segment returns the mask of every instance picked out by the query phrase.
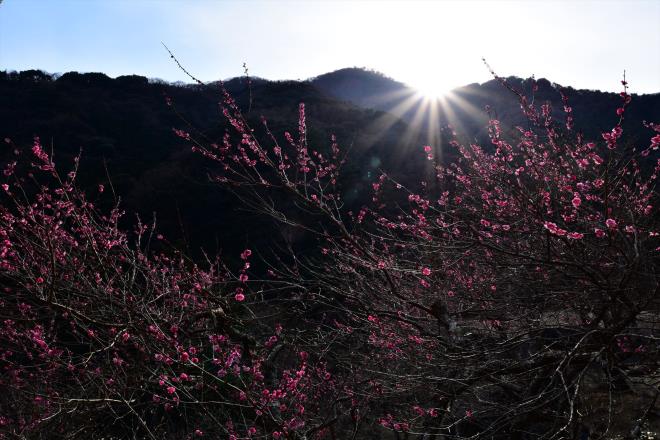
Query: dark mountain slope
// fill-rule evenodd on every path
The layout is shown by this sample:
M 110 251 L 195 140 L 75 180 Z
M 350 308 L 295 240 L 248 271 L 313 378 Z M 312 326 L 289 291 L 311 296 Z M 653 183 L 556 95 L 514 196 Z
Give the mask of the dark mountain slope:
M 236 248 L 272 234 L 253 213 L 236 212 L 235 199 L 210 183 L 208 177 L 213 171 L 212 164 L 192 152 L 189 146 L 174 134 L 172 128 L 184 129 L 196 136 L 218 142 L 228 127 L 219 109 L 220 94 L 217 85 L 202 86 L 176 86 L 136 76 L 126 76 L 113 79 L 98 73 L 81 74 L 73 72 L 55 78 L 38 70 L 18 73 L 0 72 L 0 136 L 12 138 L 17 145 L 30 147 L 33 136 L 40 136 L 45 147 L 53 150 L 56 163 L 66 170 L 79 150 L 83 149 L 79 182 L 94 191 L 98 184 L 112 185 L 127 211 L 149 219 L 156 213 L 160 230 L 173 239 L 186 240 L 192 249 L 202 246 L 213 252 L 219 248 Z M 329 149 L 331 133 L 336 135 L 342 149 L 351 151 L 351 161 L 346 165 L 343 187 L 347 201 L 357 203 L 356 195 L 369 188 L 380 167 L 395 168 L 403 174 L 416 175 L 412 172 L 422 160 L 421 154 L 411 155 L 413 160 L 402 161 L 415 146 L 418 150 L 423 140 L 416 136 L 404 136 L 409 131 L 406 124 L 389 115 L 328 97 L 307 82 L 272 82 L 253 79 L 251 95 L 243 79 L 234 79 L 226 83 L 258 135 L 267 144 L 259 117 L 264 116 L 275 135 L 282 141 L 284 131 L 297 132 L 298 103 L 305 102 L 310 147 L 322 151 Z M 6 160 L 12 153 L 5 148 L 1 157 Z M 171 97 L 174 107 L 166 105 L 165 96 Z
M 389 111 L 406 98 L 415 94 L 415 90 L 404 84 L 375 71 L 358 68 L 345 68 L 315 77 L 309 81 L 325 94 L 339 99 L 351 102 L 359 106 L 373 108 L 385 111 Z
M 83 153 L 80 176 L 81 184 L 93 190 L 100 183 L 112 185 L 126 210 L 150 219 L 156 213 L 160 229 L 169 237 L 189 243 L 192 249 L 203 246 L 212 251 L 221 248 L 239 248 L 247 242 L 268 238 L 272 233 L 254 214 L 238 212 L 233 198 L 209 182 L 208 175 L 213 173 L 212 164 L 191 153 L 189 145 L 173 134 L 172 128 L 180 128 L 213 141 L 219 140 L 228 127 L 219 110 L 220 93 L 217 85 L 174 85 L 137 76 L 123 76 L 113 79 L 101 73 L 67 73 L 58 77 L 32 70 L 21 72 L 0 72 L 0 137 L 11 137 L 18 145 L 29 147 L 35 134 L 40 136 L 44 145 L 53 151 L 58 165 L 67 168 L 82 147 Z M 450 122 L 465 140 L 484 140 L 487 117 L 483 109 L 488 104 L 507 128 L 523 123 L 516 97 L 495 81 L 470 85 L 454 90 L 434 113 L 409 87 L 375 72 L 358 69 L 342 69 L 305 82 L 287 81 L 273 82 L 253 77 L 250 89 L 243 78 L 231 79 L 224 84 L 234 96 L 259 137 L 267 144 L 259 117 L 264 116 L 275 135 L 282 140 L 284 131 L 297 132 L 298 103 L 306 103 L 310 146 L 321 151 L 329 149 L 331 133 L 336 135 L 342 149 L 350 151 L 350 159 L 345 168 L 342 187 L 347 203 L 356 205 L 368 198 L 371 185 L 381 168 L 392 171 L 406 183 L 414 185 L 429 171 L 430 163 L 424 159 L 420 148 L 428 143 L 438 146 L 450 158 L 452 154 L 436 128 Z M 567 88 L 566 92 L 576 115 L 576 126 L 589 136 L 598 138 L 615 123 L 619 98 L 617 94 Z M 660 120 L 660 94 L 634 96 L 624 128 L 646 142 L 648 134 L 641 120 Z M 562 106 L 557 87 L 546 80 L 540 80 L 535 102 L 550 102 L 558 113 Z M 510 77 L 511 83 L 529 93 L 530 82 Z M 176 104 L 173 108 L 166 104 L 166 95 Z M 5 158 L 11 154 L 5 149 L 0 154 Z
M 309 81 L 325 94 L 363 107 L 376 109 L 393 114 L 411 124 L 415 130 L 425 131 L 434 126 L 451 124 L 469 139 L 477 138 L 482 140 L 487 119 L 484 109 L 489 105 L 506 128 L 525 123 L 516 97 L 495 79 L 482 84 L 471 84 L 455 89 L 436 104 L 425 99 L 412 88 L 376 72 L 355 68 L 337 70 L 314 78 Z M 591 138 L 600 138 L 601 132 L 610 130 L 617 120 L 615 110 L 620 104 L 619 94 L 588 90 L 578 90 L 552 83 L 545 79 L 538 79 L 538 90 L 535 94 L 535 102 L 539 104 L 549 102 L 557 114 L 563 112 L 563 105 L 559 90 L 564 91 L 575 116 L 575 127 Z M 633 96 L 633 101 L 627 113 L 628 122 L 623 126 L 638 139 L 645 139 L 647 133 L 641 123 L 642 119 L 660 119 L 660 93 Z M 531 98 L 531 81 L 511 76 L 507 82 Z M 435 115 L 428 110 L 434 106 L 438 107 Z

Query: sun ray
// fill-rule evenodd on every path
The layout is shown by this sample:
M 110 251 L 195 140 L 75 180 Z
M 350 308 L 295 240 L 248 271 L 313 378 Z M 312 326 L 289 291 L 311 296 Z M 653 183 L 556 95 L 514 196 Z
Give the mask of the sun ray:
M 421 103 L 421 97 L 419 97 L 415 94 L 411 92 L 406 94 L 404 98 L 400 102 L 390 109 L 389 109 L 387 113 L 377 118 L 371 125 L 384 134 L 398 122 L 405 121 L 408 112 Z

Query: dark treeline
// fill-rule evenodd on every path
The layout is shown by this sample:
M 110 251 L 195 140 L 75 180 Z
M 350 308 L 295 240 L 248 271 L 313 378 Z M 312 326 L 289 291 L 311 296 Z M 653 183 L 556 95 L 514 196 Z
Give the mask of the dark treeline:
M 217 86 L 174 85 L 137 76 L 123 76 L 113 79 L 101 73 L 67 73 L 56 77 L 37 70 L 0 73 L 0 94 L 4 98 L 0 110 L 0 133 L 22 146 L 29 147 L 34 136 L 39 136 L 46 147 L 53 150 L 56 163 L 65 170 L 82 148 L 80 183 L 93 194 L 98 184 L 114 190 L 127 213 L 138 213 L 149 221 L 156 212 L 159 231 L 193 251 L 201 246 L 212 253 L 227 247 L 238 249 L 248 241 L 261 241 L 258 235 L 272 236 L 254 214 L 236 210 L 236 202 L 208 181 L 213 172 L 173 131 L 173 127 L 204 135 L 209 141 L 220 141 L 227 126 L 219 108 L 220 94 Z M 345 151 L 350 149 L 352 157 L 363 157 L 360 161 L 351 161 L 349 192 L 356 192 L 370 184 L 377 172 L 394 155 L 382 153 L 398 150 L 411 151 L 398 143 L 407 125 L 374 110 L 363 109 L 325 96 L 307 82 L 271 82 L 251 79 L 252 104 L 243 78 L 226 82 L 227 89 L 236 97 L 256 131 L 261 132 L 261 116 L 265 117 L 271 130 L 283 141 L 283 131 L 296 132 L 298 104 L 305 101 L 310 129 L 308 133 L 311 147 L 322 151 L 330 146 L 330 137 L 334 132 Z M 387 130 L 381 130 L 376 124 L 384 118 L 393 122 Z M 421 139 L 412 139 L 408 146 L 420 145 Z M 171 107 L 166 104 L 166 96 L 175 104 Z M 129 215 L 128 221 L 132 223 L 136 217 Z
M 39 136 L 46 147 L 52 150 L 58 166 L 66 168 L 82 148 L 80 184 L 102 203 L 111 203 L 112 197 L 97 198 L 95 190 L 100 183 L 121 198 L 121 205 L 127 212 L 127 225 L 135 221 L 134 213 L 149 221 L 156 215 L 158 229 L 175 243 L 193 253 L 201 247 L 210 252 L 237 250 L 247 243 L 272 239 L 274 231 L 257 214 L 237 210 L 236 200 L 208 180 L 213 171 L 173 132 L 173 128 L 186 130 L 212 142 L 220 142 L 227 127 L 219 106 L 220 87 L 168 83 L 135 75 L 121 76 L 113 79 L 101 73 L 70 72 L 54 76 L 37 69 L 19 72 L 0 71 L 0 135 L 11 138 L 17 145 L 29 147 L 34 136 Z M 225 82 L 226 88 L 236 99 L 258 136 L 267 146 L 270 142 L 262 130 L 261 116 L 280 142 L 284 142 L 284 131 L 296 132 L 298 104 L 304 101 L 307 111 L 310 148 L 326 153 L 330 147 L 330 136 L 335 134 L 342 150 L 352 157 L 343 173 L 342 190 L 345 202 L 357 207 L 369 192 L 381 169 L 393 170 L 406 184 L 415 185 L 420 179 L 419 166 L 428 166 L 421 147 L 429 142 L 447 158 L 453 155 L 439 130 L 431 128 L 451 123 L 465 140 L 485 140 L 487 123 L 486 104 L 491 107 L 507 130 L 522 122 L 516 98 L 495 81 L 456 89 L 437 114 L 437 124 L 423 114 L 421 101 L 410 88 L 378 73 L 361 69 L 344 69 L 306 81 L 269 81 L 257 78 L 236 78 Z M 576 126 L 588 136 L 597 137 L 616 123 L 617 94 L 567 88 L 566 93 L 577 115 Z M 660 94 L 635 96 L 627 117 L 636 124 L 624 125 L 633 139 L 648 139 L 648 132 L 638 121 L 660 115 Z M 563 110 L 557 86 L 540 79 L 537 100 L 550 101 L 557 113 Z M 512 77 L 509 81 L 525 89 L 526 82 Z M 404 111 L 396 106 L 406 99 L 410 103 Z M 611 107 L 610 114 L 599 111 Z M 167 98 L 175 104 L 168 107 Z

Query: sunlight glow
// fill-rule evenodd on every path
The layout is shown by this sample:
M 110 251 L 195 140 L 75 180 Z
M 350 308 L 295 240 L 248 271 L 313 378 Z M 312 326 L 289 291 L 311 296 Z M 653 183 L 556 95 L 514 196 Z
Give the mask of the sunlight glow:
M 417 84 L 409 84 L 417 90 L 420 95 L 429 100 L 436 100 L 444 95 L 451 89 L 451 85 L 444 84 L 441 78 L 434 78 L 421 78 Z

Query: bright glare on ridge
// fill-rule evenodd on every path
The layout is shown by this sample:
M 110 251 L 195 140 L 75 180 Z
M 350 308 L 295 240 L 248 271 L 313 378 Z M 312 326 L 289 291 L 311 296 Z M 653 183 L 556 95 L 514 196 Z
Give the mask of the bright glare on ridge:
M 444 96 L 452 87 L 444 84 L 440 78 L 428 77 L 430 78 L 421 78 L 418 83 L 410 84 L 410 86 L 416 89 L 420 95 L 426 99 L 431 100 L 436 100 Z

